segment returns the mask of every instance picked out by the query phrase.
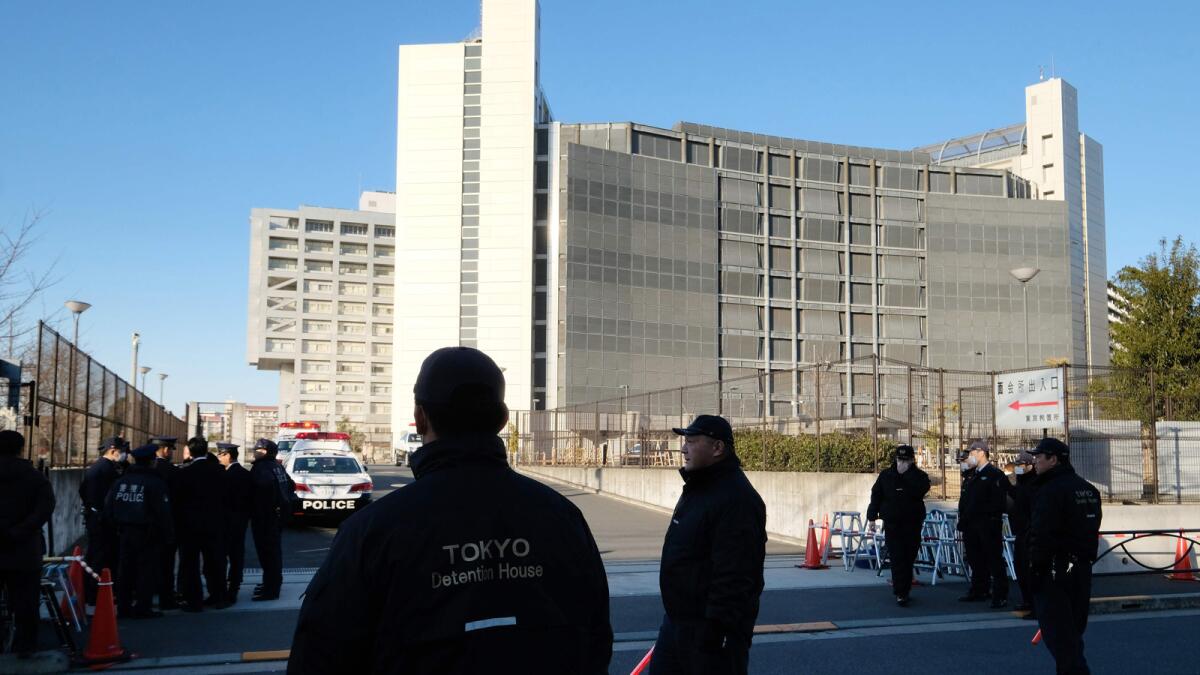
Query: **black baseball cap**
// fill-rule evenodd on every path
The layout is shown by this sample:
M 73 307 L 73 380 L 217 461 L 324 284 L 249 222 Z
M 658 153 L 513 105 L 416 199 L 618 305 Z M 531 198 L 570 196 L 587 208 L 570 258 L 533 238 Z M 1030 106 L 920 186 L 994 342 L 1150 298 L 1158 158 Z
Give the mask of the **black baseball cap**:
M 905 444 L 897 446 L 895 450 L 895 455 L 896 459 L 905 460 L 915 460 L 915 452 L 913 447 Z
M 1049 437 L 1043 438 L 1031 452 L 1035 456 L 1041 454 L 1049 456 L 1057 456 L 1061 458 L 1069 458 L 1069 446 L 1056 438 Z
M 461 346 L 441 348 L 433 352 L 424 360 L 413 388 L 414 398 L 417 403 L 438 404 L 450 404 L 455 397 L 466 391 L 481 393 L 491 402 L 503 403 L 505 396 L 505 379 L 502 371 L 492 358 L 477 349 Z
M 711 415 L 698 415 L 687 428 L 673 428 L 674 433 L 681 436 L 702 435 L 730 443 L 734 441 L 732 429 L 730 423 L 722 417 Z

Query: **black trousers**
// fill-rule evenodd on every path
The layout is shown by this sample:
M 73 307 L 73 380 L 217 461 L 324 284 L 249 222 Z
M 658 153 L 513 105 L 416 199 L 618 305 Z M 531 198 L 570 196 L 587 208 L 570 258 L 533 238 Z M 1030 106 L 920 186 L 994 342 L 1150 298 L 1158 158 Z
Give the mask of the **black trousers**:
M 225 520 L 225 546 L 228 563 L 227 586 L 231 592 L 242 584 L 245 554 L 245 537 L 249 519 L 248 515 L 232 515 Z
M 160 606 L 175 602 L 176 560 L 178 548 L 177 541 L 164 542 L 159 548 L 158 573 L 157 578 L 158 582 L 157 589 Z
M 279 516 L 277 512 L 252 514 L 251 523 L 252 534 L 257 555 L 263 572 L 263 591 L 272 594 L 279 592 L 282 585 L 282 565 L 281 532 Z
M 1092 573 L 1090 563 L 1084 562 L 1075 566 L 1070 573 L 1060 572 L 1054 578 L 1040 577 L 1031 580 L 1036 614 L 1044 642 L 1055 660 L 1057 673 L 1068 675 L 1086 675 L 1090 672 L 1084 654 L 1083 634 L 1086 630 L 1090 606 L 1091 580 Z
M 0 586 L 6 594 L 14 623 L 14 632 L 12 651 L 16 653 L 27 653 L 36 651 L 39 620 L 38 604 L 41 576 L 41 568 L 28 570 L 0 570 Z M 4 646 L 0 642 L 0 650 Z
M 1021 593 L 1022 602 L 1032 606 L 1034 602 L 1032 590 L 1030 584 L 1030 566 L 1028 552 L 1028 535 L 1026 531 L 1015 535 L 1013 554 L 1017 585 Z
M 152 610 L 154 594 L 158 586 L 158 575 L 161 557 L 159 542 L 147 527 L 126 527 L 120 529 L 120 552 L 116 590 L 117 610 L 125 615 L 133 611 L 144 612 Z
M 650 675 L 745 675 L 748 671 L 750 638 L 740 636 L 728 636 L 725 647 L 715 652 L 701 650 L 699 644 L 701 622 L 674 622 L 668 617 L 663 618 L 648 671 Z
M 964 527 L 963 536 L 966 558 L 971 569 L 970 594 L 983 595 L 989 592 L 989 578 L 992 600 L 1007 600 L 1009 587 L 1006 565 L 1003 556 L 1002 523 L 997 519 L 970 523 Z
M 84 556 L 86 562 L 99 576 L 104 568 L 108 568 L 114 579 L 118 572 L 119 548 L 117 534 L 113 528 L 103 523 L 99 512 L 85 508 L 85 528 L 87 536 L 87 547 Z M 95 604 L 96 594 L 96 581 L 89 574 L 84 574 L 86 604 Z
M 203 590 L 201 586 L 201 568 L 209 595 L 218 598 L 225 597 L 225 576 L 224 569 L 225 559 L 223 535 L 222 530 L 200 531 L 191 530 L 180 542 L 180 568 L 179 589 L 185 601 L 194 606 L 199 606 L 203 601 Z
M 913 580 L 913 567 L 920 549 L 923 520 L 913 521 L 899 521 L 885 521 L 884 535 L 889 557 L 891 563 L 892 587 L 895 595 L 901 597 L 909 597 Z

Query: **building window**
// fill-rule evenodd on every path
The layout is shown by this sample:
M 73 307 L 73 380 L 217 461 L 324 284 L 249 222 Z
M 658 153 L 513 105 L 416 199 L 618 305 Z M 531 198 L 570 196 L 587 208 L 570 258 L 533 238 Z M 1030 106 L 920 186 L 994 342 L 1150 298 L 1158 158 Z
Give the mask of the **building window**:
M 312 233 L 332 233 L 334 230 L 334 224 L 330 221 L 310 220 L 306 220 L 306 231 Z
M 374 228 L 375 237 L 380 238 L 395 238 L 395 227 L 393 226 L 376 225 Z
M 368 252 L 367 245 L 363 243 L 344 242 L 340 244 L 340 251 L 341 255 L 357 255 L 366 256 Z
M 344 236 L 366 236 L 368 233 L 368 227 L 366 224 L 352 223 L 342 223 L 340 232 Z

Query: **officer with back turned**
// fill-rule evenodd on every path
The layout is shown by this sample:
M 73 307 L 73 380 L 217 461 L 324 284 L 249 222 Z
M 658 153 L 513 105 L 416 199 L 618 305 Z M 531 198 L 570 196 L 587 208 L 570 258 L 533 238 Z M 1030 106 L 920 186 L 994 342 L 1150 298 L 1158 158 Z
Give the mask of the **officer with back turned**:
M 238 460 L 239 446 L 231 443 L 217 443 L 218 451 L 217 455 L 221 465 L 225 468 L 225 507 L 223 512 L 227 566 L 227 599 L 229 603 L 236 603 L 238 594 L 243 578 L 245 538 L 250 516 L 252 483 L 250 472 L 244 468 Z
M 174 533 L 180 530 L 180 514 L 175 505 L 179 466 L 173 463 L 173 454 L 177 441 L 176 437 L 159 436 L 150 438 L 150 442 L 156 446 L 156 454 L 152 466 L 155 473 L 165 482 L 170 505 Z M 176 557 L 178 546 L 176 537 L 172 536 L 159 545 L 160 559 L 157 578 L 158 582 L 159 610 L 166 610 L 179 608 L 176 596 Z
M 251 470 L 251 507 L 250 518 L 252 534 L 263 577 L 262 582 L 255 589 L 251 601 L 266 601 L 279 599 L 282 583 L 281 510 L 289 508 L 294 486 L 277 460 L 278 446 L 268 439 L 259 439 L 255 445 L 255 457 Z
M 146 444 L 132 451 L 134 463 L 111 487 L 105 499 L 104 520 L 116 527 L 119 537 L 119 563 L 117 575 L 117 608 L 121 618 L 158 618 L 164 615 L 153 609 L 153 597 L 158 585 L 157 575 L 159 571 L 161 545 L 172 537 L 173 526 L 166 484 L 154 470 L 152 464 L 157 448 L 154 444 Z
M 984 441 L 975 441 L 970 446 L 966 462 L 972 475 L 966 480 L 959 503 L 958 528 L 962 533 L 966 559 L 971 569 L 970 589 L 958 600 L 968 602 L 991 598 L 991 607 L 998 610 L 1007 606 L 1008 585 L 1007 566 L 1003 557 L 1003 519 L 1010 485 L 1004 472 L 990 462 L 990 449 Z
M 1090 672 L 1084 654 L 1083 634 L 1087 626 L 1090 604 L 1092 565 L 1096 558 L 1102 515 L 1099 491 L 1076 473 L 1070 463 L 1068 446 L 1055 438 L 1044 438 L 1033 451 L 1037 473 L 1028 539 L 1030 566 L 1030 585 L 1034 596 L 1035 610 L 1045 644 L 1055 659 L 1057 672 L 1072 675 L 1085 675 Z
M 179 589 L 183 597 L 183 610 L 190 612 L 202 611 L 202 605 L 214 606 L 220 609 L 228 606 L 225 590 L 223 517 L 225 484 L 224 471 L 216 457 L 207 451 L 208 443 L 203 437 L 192 437 L 186 445 L 191 462 L 179 471 L 177 505 L 181 515 Z M 204 599 L 204 592 L 201 586 L 201 568 L 209 596 Z
M 921 543 L 921 534 L 926 512 L 923 499 L 930 489 L 930 481 L 927 474 L 915 466 L 915 451 L 910 445 L 901 445 L 896 448 L 894 465 L 881 472 L 871 491 L 871 499 L 867 513 L 868 526 L 873 529 L 876 518 L 883 518 L 885 528 L 884 533 L 892 569 L 892 590 L 899 606 L 908 605 L 913 578 L 913 568 Z
M 111 486 L 120 477 L 122 464 L 128 449 L 128 443 L 121 437 L 115 436 L 104 440 L 99 448 L 100 457 L 86 471 L 79 489 L 87 538 L 86 563 L 98 573 L 105 567 L 115 572 L 118 558 L 116 530 L 104 522 L 102 516 L 105 498 Z M 89 575 L 85 575 L 85 593 L 88 604 L 95 604 L 96 590 L 95 580 Z

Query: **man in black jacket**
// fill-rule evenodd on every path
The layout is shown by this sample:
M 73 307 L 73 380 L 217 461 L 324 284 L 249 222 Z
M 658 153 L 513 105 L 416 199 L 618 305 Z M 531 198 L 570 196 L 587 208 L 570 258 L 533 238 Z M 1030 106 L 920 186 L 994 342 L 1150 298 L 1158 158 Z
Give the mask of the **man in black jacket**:
M 115 527 L 103 522 L 102 515 L 105 498 L 111 486 L 121 474 L 121 464 L 128 449 L 128 444 L 122 437 L 112 437 L 104 440 L 99 448 L 100 456 L 85 472 L 79 488 L 87 538 L 85 558 L 88 565 L 99 574 L 105 567 L 115 574 L 118 561 L 118 542 Z M 85 575 L 85 594 L 88 604 L 94 605 L 96 596 L 96 581 L 89 575 Z
M 1057 673 L 1073 675 L 1085 675 L 1090 672 L 1084 654 L 1083 634 L 1087 626 L 1090 603 L 1092 565 L 1096 558 L 1102 513 L 1099 491 L 1076 473 L 1070 463 L 1068 446 L 1053 437 L 1041 440 L 1033 452 L 1037 474 L 1028 539 L 1031 575 L 1030 586 L 1033 592 L 1036 613 L 1045 643 L 1055 660 Z
M 894 465 L 881 472 L 871 490 L 871 499 L 867 512 L 868 527 L 873 529 L 875 520 L 880 517 L 884 522 L 886 543 L 891 564 L 892 590 L 900 607 L 908 604 L 913 578 L 913 566 L 920 549 L 922 529 L 926 513 L 923 499 L 930 489 L 930 481 L 927 474 L 915 466 L 915 451 L 910 445 L 901 445 L 896 448 Z
M 984 441 L 974 441 L 970 446 L 966 463 L 975 474 L 965 482 L 958 509 L 958 528 L 963 534 L 963 541 L 967 562 L 971 569 L 970 587 L 968 593 L 960 598 L 961 601 L 977 601 L 989 597 L 988 581 L 990 585 L 991 608 L 999 609 L 1007 606 L 1008 585 L 1007 566 L 1003 557 L 1003 517 L 1010 485 L 1004 472 L 990 463 L 990 449 Z
M 679 471 L 685 483 L 666 532 L 660 564 L 660 589 L 665 611 L 650 666 L 651 675 L 694 673 L 747 673 L 752 634 L 764 585 L 763 570 L 766 540 L 765 505 L 745 475 L 735 454 L 732 428 L 723 417 L 701 414 L 687 428 L 675 428 L 674 433 L 684 436 L 682 451 L 685 466 Z
M 1021 451 L 1014 462 L 1014 472 L 1010 498 L 1009 518 L 1014 538 L 1013 551 L 1014 566 L 1017 584 L 1021 594 L 1022 602 L 1015 609 L 1019 611 L 1029 612 L 1024 618 L 1033 620 L 1033 595 L 1029 584 L 1028 533 L 1031 519 L 1032 503 L 1035 492 L 1034 483 L 1036 476 L 1033 469 L 1034 457 L 1029 451 Z
M 6 593 L 14 624 L 12 651 L 24 659 L 37 649 L 38 599 L 43 555 L 46 551 L 42 528 L 52 515 L 55 502 L 49 481 L 26 460 L 20 457 L 24 446 L 23 436 L 14 430 L 0 431 L 0 588 Z
M 236 603 L 243 578 L 245 538 L 250 515 L 252 482 L 250 474 L 238 461 L 239 446 L 231 443 L 217 443 L 218 451 L 218 459 L 225 470 L 226 494 L 223 514 L 225 537 L 225 551 L 228 564 L 226 583 L 228 603 Z
M 253 540 L 262 571 L 262 582 L 254 590 L 251 601 L 271 601 L 279 598 L 282 584 L 281 511 L 290 507 L 291 500 L 294 495 L 294 485 L 277 459 L 278 448 L 274 442 L 267 439 L 259 439 L 255 446 L 255 455 L 250 472 L 251 480 L 251 501 L 250 522 Z
M 157 576 L 161 560 L 160 546 L 172 537 L 173 524 L 166 484 L 153 469 L 152 463 L 157 447 L 148 443 L 131 451 L 135 462 L 111 487 L 106 497 L 104 511 L 105 521 L 116 527 L 120 539 L 117 584 L 117 608 L 121 618 L 158 618 L 164 615 L 153 609 L 153 597 L 158 584 Z
M 183 597 L 183 610 L 189 612 L 200 612 L 205 604 L 220 609 L 228 606 L 225 591 L 223 513 L 225 498 L 225 471 L 213 454 L 207 452 L 207 441 L 201 437 L 193 437 L 187 444 L 191 462 L 181 469 L 177 481 L 177 507 L 180 511 L 180 550 L 179 589 Z M 201 558 L 204 579 L 207 586 L 208 597 L 204 599 L 204 592 L 201 586 Z
M 458 673 L 606 674 L 612 647 L 607 580 L 597 546 L 579 510 L 555 490 L 514 472 L 507 464 L 505 446 L 498 435 L 508 421 L 503 374 L 490 357 L 469 347 L 452 347 L 435 351 L 424 361 L 414 388 L 416 430 L 426 442 L 410 459 L 416 481 L 362 509 L 343 524 L 324 563 L 308 587 L 294 637 L 288 672 Z
M 150 443 L 156 446 L 156 455 L 152 466 L 154 471 L 164 482 L 171 508 L 172 532 L 176 533 L 182 529 L 180 519 L 182 514 L 177 507 L 176 486 L 178 477 L 179 467 L 173 463 L 173 454 L 177 441 L 177 437 L 158 436 L 150 438 Z M 158 571 L 158 582 L 159 610 L 178 609 L 176 594 L 176 561 L 178 549 L 178 543 L 174 534 L 162 543 L 159 549 L 160 560 Z

